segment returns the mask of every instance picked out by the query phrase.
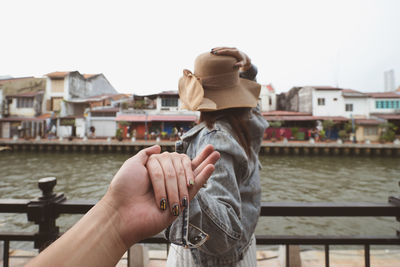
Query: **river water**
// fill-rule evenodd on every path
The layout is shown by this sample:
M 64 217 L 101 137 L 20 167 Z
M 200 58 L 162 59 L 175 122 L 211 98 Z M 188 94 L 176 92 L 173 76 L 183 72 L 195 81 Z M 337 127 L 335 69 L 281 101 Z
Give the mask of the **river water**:
M 273 202 L 374 202 L 385 203 L 390 195 L 400 195 L 400 189 L 398 185 L 400 178 L 400 162 L 398 158 L 336 157 L 260 156 L 260 160 L 263 167 L 261 172 L 262 200 Z M 57 177 L 57 185 L 55 191 L 64 192 L 69 199 L 90 199 L 99 200 L 105 192 L 110 181 L 123 162 L 128 158 L 128 154 L 38 153 L 0 153 L 0 198 L 30 199 L 39 196 L 40 192 L 37 186 L 38 179 L 50 176 Z M 260 218 L 256 231 L 257 234 L 308 235 L 328 234 L 347 235 L 393 235 L 399 225 L 394 218 L 305 218 L 301 217 L 273 218 Z M 37 226 L 28 222 L 26 215 L 0 214 L 0 231 L 37 231 Z M 61 231 L 65 231 L 79 219 L 81 215 L 62 215 L 57 221 Z M 22 243 L 13 242 L 13 247 L 32 248 L 32 243 Z

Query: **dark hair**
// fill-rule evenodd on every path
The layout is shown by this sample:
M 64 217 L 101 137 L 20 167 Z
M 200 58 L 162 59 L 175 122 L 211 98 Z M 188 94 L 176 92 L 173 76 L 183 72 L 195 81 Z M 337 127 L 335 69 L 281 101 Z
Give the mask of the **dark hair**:
M 248 157 L 252 156 L 250 153 L 251 141 L 248 122 L 249 122 L 250 108 L 231 108 L 222 110 L 207 112 L 201 112 L 200 123 L 204 121 L 209 129 L 213 128 L 216 121 L 222 118 L 226 119 L 232 128 L 234 136 L 245 151 Z

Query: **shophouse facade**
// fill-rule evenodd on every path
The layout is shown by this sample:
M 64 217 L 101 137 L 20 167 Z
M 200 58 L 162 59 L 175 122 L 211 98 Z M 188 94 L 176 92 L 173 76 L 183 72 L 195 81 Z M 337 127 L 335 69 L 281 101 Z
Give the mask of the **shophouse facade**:
M 164 91 L 160 93 L 149 95 L 133 95 L 133 108 L 125 109 L 118 113 L 116 120 L 124 138 L 130 137 L 134 137 L 138 139 L 155 139 L 158 137 L 161 139 L 173 139 L 177 138 L 177 135 L 190 129 L 199 118 L 199 112 L 181 110 L 181 103 L 179 99 L 179 95 L 177 91 Z
M 28 138 L 39 136 L 44 136 L 45 120 L 42 113 L 44 102 L 43 102 L 45 87 L 45 79 L 32 77 L 20 77 L 18 78 L 11 78 L 0 80 L 0 108 L 1 112 L 0 119 L 0 138 L 10 138 L 15 136 L 19 137 Z
M 46 106 L 46 112 L 58 114 L 51 119 L 50 123 L 56 126 L 56 135 L 59 137 L 68 137 L 72 136 L 81 137 L 88 135 L 89 126 L 85 116 L 85 111 L 90 108 L 91 104 L 99 102 L 105 103 L 108 96 L 118 94 L 118 93 L 103 74 L 82 74 L 77 71 L 69 72 L 53 72 L 45 75 L 47 79 L 46 84 L 46 92 L 45 96 Z

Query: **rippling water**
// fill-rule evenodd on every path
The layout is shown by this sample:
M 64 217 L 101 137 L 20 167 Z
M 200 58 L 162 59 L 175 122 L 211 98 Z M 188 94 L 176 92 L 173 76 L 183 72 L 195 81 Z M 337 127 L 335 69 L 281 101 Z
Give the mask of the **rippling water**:
M 389 195 L 399 195 L 400 163 L 399 158 L 333 157 L 310 157 L 272 156 L 259 156 L 263 167 L 261 173 L 262 195 L 262 201 L 285 202 L 386 202 Z M 0 153 L 0 198 L 10 198 L 29 199 L 41 195 L 37 186 L 38 179 L 49 176 L 57 177 L 56 191 L 65 193 L 69 199 L 92 199 L 99 200 L 105 192 L 110 181 L 123 162 L 128 158 L 129 154 L 97 154 L 67 153 L 63 154 L 41 153 Z M 394 218 L 269 218 L 260 218 L 256 234 L 301 234 L 312 235 L 316 234 L 365 235 L 383 234 L 394 235 L 398 225 Z M 27 222 L 26 215 L 0 214 L 0 231 L 36 231 L 37 226 Z M 63 215 L 56 221 L 62 231 L 67 230 L 80 216 Z M 17 244 L 16 247 L 32 248 L 32 243 L 27 244 Z

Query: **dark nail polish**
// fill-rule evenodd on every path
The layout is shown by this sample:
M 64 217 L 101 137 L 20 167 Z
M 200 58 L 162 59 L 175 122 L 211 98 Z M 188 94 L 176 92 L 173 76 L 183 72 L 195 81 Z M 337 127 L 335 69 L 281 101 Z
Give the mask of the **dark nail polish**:
M 160 209 L 162 210 L 166 210 L 166 199 L 162 198 L 160 202 Z
M 179 205 L 178 204 L 174 204 L 172 208 L 172 212 L 174 216 L 178 216 L 179 214 Z
M 187 201 L 187 197 L 185 197 L 187 196 L 183 197 L 182 201 L 182 205 L 183 207 L 187 207 L 187 203 L 188 205 Z

